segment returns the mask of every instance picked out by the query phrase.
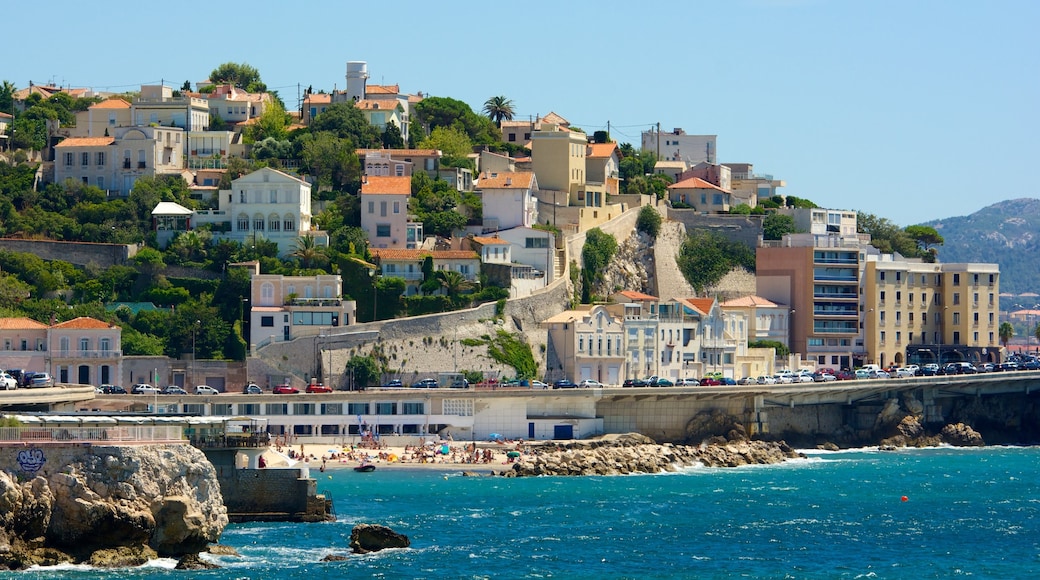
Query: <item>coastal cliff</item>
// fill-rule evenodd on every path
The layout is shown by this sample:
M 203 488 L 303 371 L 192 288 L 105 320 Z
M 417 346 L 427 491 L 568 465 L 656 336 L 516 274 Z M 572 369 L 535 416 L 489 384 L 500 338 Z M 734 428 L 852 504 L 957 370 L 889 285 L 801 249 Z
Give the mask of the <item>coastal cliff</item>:
M 157 556 L 180 556 L 203 551 L 209 543 L 217 542 L 228 520 L 214 469 L 199 450 L 182 443 L 127 446 L 72 445 L 48 446 L 16 446 L 0 448 L 0 566 L 13 569 L 70 562 L 85 562 L 98 566 L 137 565 Z

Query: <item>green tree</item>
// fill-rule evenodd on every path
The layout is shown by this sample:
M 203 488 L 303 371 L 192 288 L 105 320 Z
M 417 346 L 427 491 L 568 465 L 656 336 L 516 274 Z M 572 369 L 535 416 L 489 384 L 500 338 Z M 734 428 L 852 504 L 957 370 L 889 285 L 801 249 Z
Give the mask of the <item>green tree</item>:
M 0 82 L 0 112 L 13 115 L 15 111 L 14 104 L 14 94 L 17 89 L 13 83 L 7 80 Z
M 253 124 L 249 125 L 244 133 L 248 143 L 254 143 L 270 138 L 280 141 L 286 139 L 288 134 L 288 128 L 291 123 L 291 118 L 279 102 L 273 100 Z
M 604 232 L 598 228 L 591 228 L 586 234 L 586 240 L 582 250 L 582 303 L 588 304 L 592 303 L 594 286 L 602 281 L 607 266 L 617 250 L 617 241 L 613 236 Z
M 301 268 L 308 269 L 326 264 L 328 260 L 322 248 L 316 245 L 314 237 L 310 235 L 303 235 L 297 238 L 295 247 L 291 254 L 291 256 L 299 260 Z
M 255 68 L 245 63 L 238 63 L 228 62 L 220 65 L 210 73 L 209 81 L 215 84 L 231 84 L 252 93 L 261 93 L 267 91 L 266 85 L 262 82 L 259 71 Z
M 305 171 L 316 179 L 319 185 L 337 190 L 341 190 L 351 184 L 360 182 L 361 168 L 359 159 L 349 139 L 337 137 L 334 133 L 323 131 L 302 136 L 298 141 L 302 166 Z
M 695 230 L 690 232 L 680 248 L 676 263 L 686 279 L 699 294 L 704 288 L 715 284 L 734 268 L 743 268 L 749 271 L 755 271 L 755 251 L 744 243 L 732 241 L 717 232 L 705 230 Z
M 501 133 L 490 119 L 475 113 L 468 104 L 458 100 L 446 97 L 428 97 L 416 104 L 416 117 L 419 123 L 431 132 L 438 127 L 454 127 L 466 134 L 474 144 L 493 144 L 501 141 Z
M 662 222 L 662 218 L 660 214 L 653 206 L 646 205 L 641 208 L 637 218 L 636 227 L 638 231 L 645 233 L 653 239 L 657 238 L 660 232 Z
M 763 236 L 765 240 L 781 240 L 783 235 L 796 232 L 794 220 L 791 216 L 776 213 L 772 213 L 763 220 Z
M 998 328 L 998 335 L 1000 341 L 1006 349 L 1011 339 L 1014 335 L 1014 326 L 1009 322 L 1005 321 L 1000 324 Z
M 355 355 L 349 359 L 345 366 L 345 370 L 347 377 L 352 377 L 352 387 L 357 390 L 361 390 L 369 386 L 378 385 L 380 377 L 380 371 L 375 359 L 371 356 L 361 356 Z
M 464 167 L 473 169 L 473 163 L 467 156 L 472 153 L 473 149 L 472 141 L 464 131 L 456 127 L 436 127 L 430 135 L 420 142 L 419 147 L 425 149 L 436 149 L 442 151 L 441 165 L 449 167 Z
M 512 120 L 514 116 L 514 106 L 512 101 L 504 96 L 493 96 L 484 103 L 483 111 L 491 121 L 493 121 L 500 129 L 502 120 Z
M 379 147 L 382 141 L 380 131 L 368 122 L 363 113 L 352 102 L 334 103 L 314 118 L 309 129 L 311 133 L 328 132 L 341 139 L 349 139 L 353 145 L 359 148 L 372 148 Z
M 465 291 L 473 288 L 474 284 L 466 279 L 460 272 L 449 270 L 441 270 L 436 273 L 439 284 L 450 298 L 455 299 Z
M 386 149 L 401 149 L 405 147 L 405 143 L 400 130 L 396 123 L 392 122 L 388 122 L 385 127 L 381 137 L 382 146 Z
M 278 140 L 273 137 L 268 137 L 254 144 L 252 151 L 252 158 L 259 160 L 273 160 L 289 158 L 292 154 L 292 144 L 287 140 Z
M 944 238 L 937 231 L 934 227 L 921 225 L 912 225 L 904 228 L 904 232 L 915 241 L 921 253 L 928 261 L 935 262 L 937 251 L 933 246 L 944 245 Z

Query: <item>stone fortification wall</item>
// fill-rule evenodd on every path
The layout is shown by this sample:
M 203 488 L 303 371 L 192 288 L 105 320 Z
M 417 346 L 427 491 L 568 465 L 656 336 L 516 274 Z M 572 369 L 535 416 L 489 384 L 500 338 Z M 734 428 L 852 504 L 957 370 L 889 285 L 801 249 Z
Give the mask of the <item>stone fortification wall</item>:
M 749 215 L 702 214 L 692 209 L 680 209 L 668 208 L 666 218 L 683 223 L 687 231 L 692 231 L 696 229 L 708 229 L 719 233 L 734 241 L 741 241 L 753 248 L 757 247 L 759 238 L 763 232 L 762 223 L 765 216 Z
M 604 400 L 597 403 L 596 414 L 603 418 L 603 428 L 606 433 L 619 433 L 638 432 L 660 442 L 678 442 L 686 439 L 688 426 L 691 420 L 701 412 L 720 412 L 743 420 L 744 424 L 750 424 L 755 404 L 752 398 L 727 397 L 716 400 L 674 399 L 657 400 L 653 398 L 634 400 L 626 398 L 615 400 Z M 646 388 L 633 389 L 633 394 L 649 394 Z
M 316 496 L 316 479 L 301 477 L 300 469 L 294 468 L 284 469 L 226 469 L 218 477 L 229 517 L 232 521 L 237 521 L 248 515 L 250 520 L 264 519 L 263 514 L 269 514 L 273 517 L 282 516 L 297 519 L 309 512 L 309 499 Z
M 33 254 L 45 260 L 60 260 L 81 266 L 92 264 L 105 268 L 115 265 L 126 265 L 130 258 L 134 257 L 139 249 L 138 245 L 94 243 L 40 240 L 6 239 L 0 239 L 0 250 Z
M 628 238 L 635 229 L 636 222 L 641 207 L 632 207 L 610 222 L 598 226 L 600 230 L 613 236 L 619 243 Z M 584 231 L 567 238 L 566 243 L 567 248 L 568 260 L 578 261 L 580 266 L 581 254 L 582 248 L 586 240 L 586 235 Z

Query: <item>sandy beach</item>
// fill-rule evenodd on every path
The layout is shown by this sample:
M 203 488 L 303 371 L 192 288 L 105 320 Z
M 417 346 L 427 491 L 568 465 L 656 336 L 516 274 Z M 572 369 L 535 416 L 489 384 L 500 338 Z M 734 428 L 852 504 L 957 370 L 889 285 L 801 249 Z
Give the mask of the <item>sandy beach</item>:
M 374 444 L 346 445 L 312 444 L 274 445 L 263 455 L 265 467 L 272 468 L 305 466 L 317 471 L 350 468 L 366 463 L 374 464 L 377 469 L 424 469 L 454 471 L 502 471 L 510 469 L 513 460 L 508 455 L 527 451 L 526 445 L 521 442 L 493 443 L 452 442 L 431 442 L 424 445 L 392 446 Z

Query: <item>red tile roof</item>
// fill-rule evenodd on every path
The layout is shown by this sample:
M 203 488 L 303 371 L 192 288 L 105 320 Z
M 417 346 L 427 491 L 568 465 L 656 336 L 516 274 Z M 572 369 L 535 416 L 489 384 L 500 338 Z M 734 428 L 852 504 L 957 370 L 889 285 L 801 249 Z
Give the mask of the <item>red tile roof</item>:
M 49 327 L 47 325 L 25 317 L 16 317 L 14 318 L 0 318 L 0 329 L 5 330 L 30 330 L 45 329 Z
M 509 245 L 510 243 L 500 238 L 494 237 L 488 237 L 474 236 L 471 240 L 475 242 L 482 245 Z
M 54 328 L 71 329 L 108 329 L 114 326 L 110 324 L 90 317 L 80 317 L 54 325 Z
M 655 301 L 660 300 L 656 297 L 636 291 L 630 291 L 626 290 L 618 293 L 631 300 L 642 301 Z
M 115 140 L 112 136 L 107 137 L 73 137 L 67 138 L 55 146 L 55 148 L 70 147 L 104 146 L 113 144 Z
M 532 187 L 534 172 L 486 172 L 481 174 L 475 187 L 479 189 L 504 189 L 508 188 L 519 189 L 526 189 Z
M 400 103 L 395 100 L 373 100 L 367 99 L 358 101 L 354 104 L 358 109 L 367 110 L 381 110 L 392 111 L 400 107 Z
M 713 298 L 689 298 L 685 300 L 695 307 L 699 311 L 704 314 L 709 314 L 715 301 Z
M 692 177 L 669 186 L 668 189 L 711 189 L 729 193 L 728 191 L 702 179 L 697 177 Z
M 366 96 L 375 94 L 392 95 L 400 94 L 399 85 L 395 84 L 396 85 L 366 85 L 365 90 Z
M 362 181 L 361 193 L 367 195 L 378 194 L 411 195 L 410 189 L 411 177 L 383 176 L 365 176 Z
M 774 307 L 779 306 L 775 303 L 762 297 L 754 295 L 750 295 L 726 301 L 719 305 L 723 307 L 749 307 L 753 306 Z
M 609 143 L 593 143 L 588 145 L 588 151 L 586 157 L 589 158 L 607 158 L 611 156 L 618 147 L 614 141 Z
M 433 156 L 437 157 L 441 156 L 441 151 L 433 149 L 358 149 L 355 153 L 359 156 L 364 156 L 370 153 L 389 153 L 393 159 L 397 159 L 410 156 Z
M 99 103 L 95 104 L 88 108 L 95 109 L 126 109 L 130 108 L 131 104 L 123 99 L 117 97 L 113 97 Z
M 467 250 L 445 250 L 439 251 L 435 250 L 411 249 L 373 248 L 369 250 L 372 257 L 379 260 L 419 260 L 429 256 L 435 260 L 442 259 L 470 259 L 479 260 L 479 257 L 475 251 Z
M 331 95 L 327 94 L 313 93 L 306 96 L 303 103 L 320 104 L 324 104 L 331 103 Z

